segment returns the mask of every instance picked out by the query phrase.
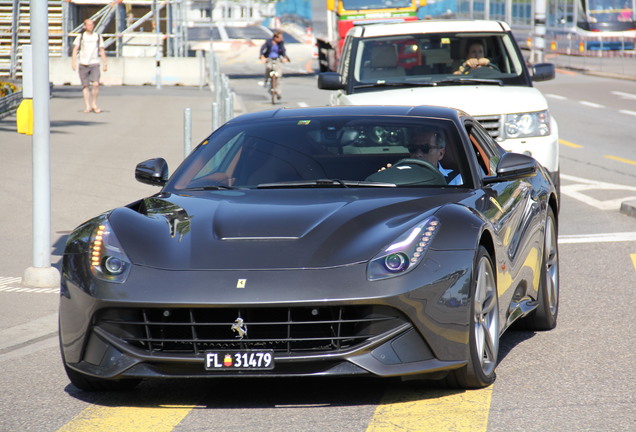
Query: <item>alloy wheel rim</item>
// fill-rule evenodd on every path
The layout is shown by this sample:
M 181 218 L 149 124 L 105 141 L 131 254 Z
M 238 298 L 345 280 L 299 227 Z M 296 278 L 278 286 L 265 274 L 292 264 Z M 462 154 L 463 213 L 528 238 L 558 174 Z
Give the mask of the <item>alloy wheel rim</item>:
M 486 257 L 482 257 L 479 263 L 478 268 L 477 280 L 475 293 L 473 322 L 477 356 L 479 359 L 482 371 L 485 375 L 489 375 L 493 372 L 496 365 L 499 341 L 498 332 L 498 303 L 495 280 L 490 262 Z
M 556 232 L 552 218 L 548 218 L 546 225 L 546 233 L 545 258 L 546 284 L 547 282 L 546 292 L 548 299 L 549 309 L 552 316 L 554 316 L 558 308 L 559 288 L 558 254 Z

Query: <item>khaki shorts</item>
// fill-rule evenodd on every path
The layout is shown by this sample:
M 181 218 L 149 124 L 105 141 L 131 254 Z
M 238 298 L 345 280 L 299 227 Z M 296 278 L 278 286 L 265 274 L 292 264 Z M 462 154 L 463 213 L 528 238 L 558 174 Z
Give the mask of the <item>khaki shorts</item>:
M 88 86 L 91 82 L 95 83 L 99 83 L 100 75 L 100 64 L 85 65 L 79 64 L 79 75 L 82 87 Z

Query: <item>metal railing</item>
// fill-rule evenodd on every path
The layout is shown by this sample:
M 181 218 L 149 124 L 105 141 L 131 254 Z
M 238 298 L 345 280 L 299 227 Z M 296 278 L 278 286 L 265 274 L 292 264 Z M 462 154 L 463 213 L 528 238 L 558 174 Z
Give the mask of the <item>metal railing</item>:
M 230 120 L 234 115 L 234 92 L 232 91 L 228 77 L 220 71 L 220 63 L 212 48 L 212 43 L 210 43 L 210 51 L 208 51 L 208 84 L 214 95 L 214 101 L 212 105 L 212 122 L 213 130 L 217 129 L 220 125 Z
M 0 118 L 4 118 L 4 117 L 12 114 L 16 111 L 22 100 L 22 91 L 18 91 L 5 96 L 0 97 Z

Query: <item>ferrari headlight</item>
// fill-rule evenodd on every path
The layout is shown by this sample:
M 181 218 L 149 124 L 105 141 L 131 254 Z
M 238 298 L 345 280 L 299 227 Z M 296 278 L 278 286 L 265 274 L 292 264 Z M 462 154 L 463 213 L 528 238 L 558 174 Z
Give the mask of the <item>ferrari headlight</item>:
M 541 136 L 546 136 L 550 134 L 550 117 L 549 112 L 546 110 L 544 111 L 528 113 L 508 114 L 504 116 L 504 126 L 505 138 L 519 138 Z
M 131 264 L 111 228 L 107 223 L 101 223 L 94 231 L 91 236 L 89 244 L 90 265 L 90 269 L 93 275 L 98 278 L 104 280 L 117 283 L 124 283 L 131 268 Z
M 369 280 L 378 280 L 392 277 L 400 275 L 412 270 L 422 259 L 432 241 L 439 229 L 441 225 L 439 221 L 436 217 L 429 217 L 403 234 L 370 261 L 367 267 L 367 276 Z

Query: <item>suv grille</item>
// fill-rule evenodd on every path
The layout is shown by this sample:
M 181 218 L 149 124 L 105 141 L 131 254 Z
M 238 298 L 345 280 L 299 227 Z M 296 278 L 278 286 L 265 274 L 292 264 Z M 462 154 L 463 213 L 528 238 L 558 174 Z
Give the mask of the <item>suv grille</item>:
M 478 121 L 487 131 L 492 138 L 496 140 L 500 136 L 501 124 L 501 115 L 491 115 L 489 116 L 474 116 Z
M 208 350 L 262 349 L 272 349 L 279 354 L 298 355 L 313 353 L 331 353 L 350 349 L 365 342 L 370 338 L 389 332 L 405 324 L 407 320 L 396 310 L 381 306 L 332 306 L 326 307 L 240 308 L 154 308 L 132 309 L 108 309 L 101 312 L 96 326 L 125 342 L 151 353 L 172 353 L 197 355 Z M 240 341 L 232 328 L 238 318 L 242 319 L 248 333 Z

